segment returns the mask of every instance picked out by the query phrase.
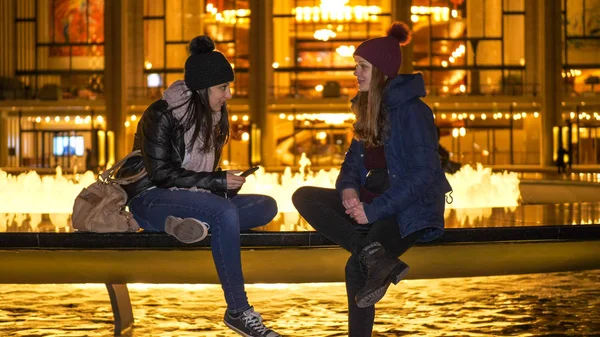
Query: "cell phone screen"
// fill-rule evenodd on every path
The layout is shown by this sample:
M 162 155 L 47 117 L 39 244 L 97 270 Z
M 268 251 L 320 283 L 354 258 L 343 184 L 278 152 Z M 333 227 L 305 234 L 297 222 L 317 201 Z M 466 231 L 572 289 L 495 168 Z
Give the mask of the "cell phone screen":
M 246 177 L 252 174 L 259 169 L 257 168 L 259 167 L 253 167 L 249 169 L 240 174 L 240 176 Z

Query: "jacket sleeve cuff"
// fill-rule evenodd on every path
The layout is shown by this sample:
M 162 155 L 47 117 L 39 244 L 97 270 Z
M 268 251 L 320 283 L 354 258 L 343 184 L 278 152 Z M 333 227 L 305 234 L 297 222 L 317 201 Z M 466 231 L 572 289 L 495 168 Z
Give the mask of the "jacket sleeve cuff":
M 346 183 L 341 183 L 337 185 L 337 189 L 338 195 L 341 199 L 342 197 L 342 192 L 347 189 L 352 189 L 356 190 L 357 194 L 360 194 L 360 190 L 359 186 L 356 185 L 351 183 L 345 182 Z
M 223 192 L 227 192 L 228 191 L 227 186 L 227 171 L 216 171 L 212 173 L 214 177 L 213 182 L 213 191 Z
M 379 220 L 379 216 L 377 210 L 376 212 L 376 208 L 371 205 L 372 204 L 363 203 L 363 208 L 365 212 L 365 214 L 369 223 L 373 223 L 378 220 Z

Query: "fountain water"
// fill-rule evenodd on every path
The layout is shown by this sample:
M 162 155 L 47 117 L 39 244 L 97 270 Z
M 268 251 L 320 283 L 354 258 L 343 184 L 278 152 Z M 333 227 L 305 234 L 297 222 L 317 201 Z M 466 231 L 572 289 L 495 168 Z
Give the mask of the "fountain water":
M 62 174 L 61 168 L 57 168 L 56 176 L 40 176 L 34 171 L 14 176 L 0 170 L 0 232 L 4 229 L 15 231 L 26 231 L 37 224 L 37 231 L 70 231 L 69 218 L 75 198 L 82 189 L 95 181 L 95 175 L 90 171 L 68 177 Z M 484 216 L 491 212 L 491 207 L 517 207 L 520 198 L 519 179 L 516 173 L 493 173 L 490 169 L 478 164 L 476 168 L 465 166 L 453 175 L 447 175 L 453 190 L 452 196 L 453 202 L 447 205 L 447 209 L 456 209 L 460 213 L 468 212 L 471 218 Z M 291 200 L 291 196 L 296 189 L 303 186 L 318 186 L 333 189 L 340 169 L 321 170 L 317 172 L 310 171 L 310 160 L 303 154 L 301 158 L 299 172 L 293 173 L 288 166 L 283 174 L 266 172 L 262 166 L 254 175 L 250 175 L 239 193 L 256 193 L 270 195 L 276 199 L 280 213 L 287 216 L 283 223 L 297 222 L 298 216 Z

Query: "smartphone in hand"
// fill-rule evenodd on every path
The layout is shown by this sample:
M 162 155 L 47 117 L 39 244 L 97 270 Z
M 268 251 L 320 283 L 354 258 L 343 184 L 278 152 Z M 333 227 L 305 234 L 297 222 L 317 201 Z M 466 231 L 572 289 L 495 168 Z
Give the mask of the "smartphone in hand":
M 258 167 L 253 167 L 241 173 L 240 176 L 245 177 L 246 177 L 252 174 L 260 168 Z

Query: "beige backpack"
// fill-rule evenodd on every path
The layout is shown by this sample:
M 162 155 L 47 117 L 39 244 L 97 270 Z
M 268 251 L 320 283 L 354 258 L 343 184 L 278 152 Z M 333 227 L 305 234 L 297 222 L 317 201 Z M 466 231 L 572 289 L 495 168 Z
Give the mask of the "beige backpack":
M 72 226 L 79 231 L 106 233 L 107 232 L 134 232 L 139 230 L 139 226 L 131 213 L 125 210 L 127 199 L 127 195 L 121 186 L 133 183 L 145 177 L 147 173 L 145 169 L 133 176 L 124 178 L 112 178 L 113 173 L 123 166 L 127 159 L 136 156 L 141 156 L 141 150 L 135 150 L 106 171 L 99 175 L 97 181 L 82 190 L 75 200 L 73 208 L 72 219 Z

